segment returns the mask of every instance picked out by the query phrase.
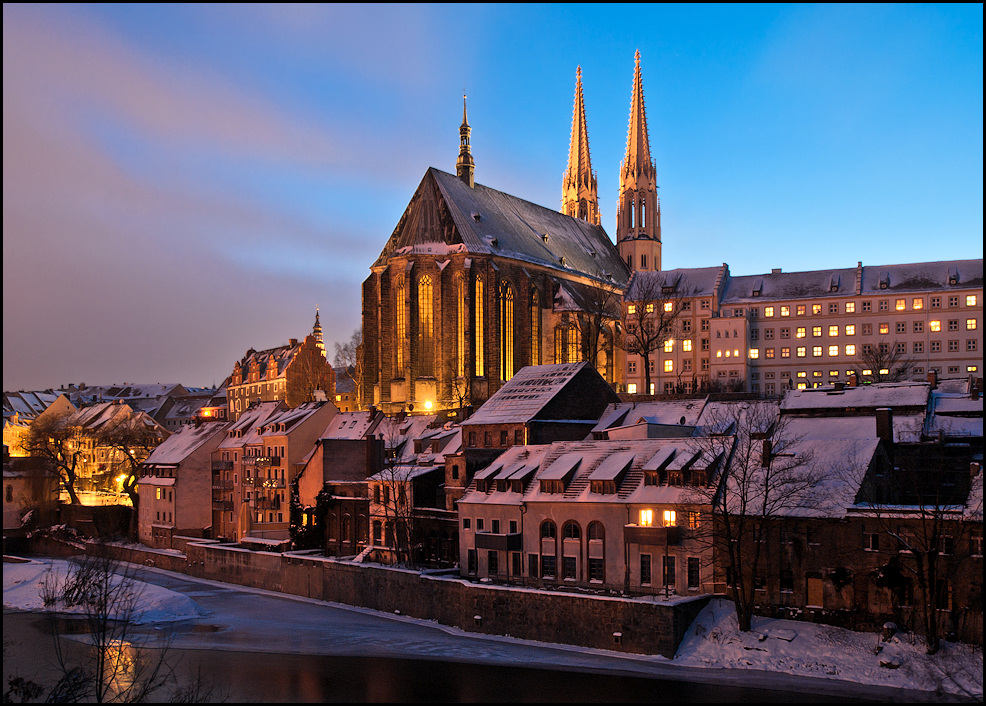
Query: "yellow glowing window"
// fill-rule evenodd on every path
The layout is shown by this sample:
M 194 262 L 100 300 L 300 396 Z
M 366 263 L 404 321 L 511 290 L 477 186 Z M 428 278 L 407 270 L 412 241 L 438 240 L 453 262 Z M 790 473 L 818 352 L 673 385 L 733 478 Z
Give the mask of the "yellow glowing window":
M 797 385 L 797 389 L 806 389 L 807 387 L 807 383 L 803 382 L 799 382 Z
M 781 306 L 780 309 L 780 314 L 783 318 L 784 317 L 790 316 L 790 307 L 788 306 Z
M 845 346 L 845 354 L 848 356 L 852 356 L 856 354 L 856 346 L 853 344 L 849 344 Z
M 806 347 L 798 347 L 796 353 L 797 357 L 805 357 L 806 355 Z
M 813 349 L 813 357 L 818 357 L 822 356 L 822 346 L 814 346 Z
M 830 357 L 839 356 L 839 347 L 836 345 L 830 345 L 828 348 L 828 354 Z
M 739 357 L 739 353 L 738 349 L 734 349 L 733 354 L 734 357 Z
M 636 306 L 633 304 L 629 304 L 628 307 L 628 313 L 631 314 L 635 314 L 636 312 Z
M 879 326 L 879 333 L 882 334 L 889 334 L 889 323 L 880 323 Z
M 645 312 L 648 313 L 653 313 L 654 309 L 654 304 L 650 303 L 645 306 Z
M 683 351 L 688 352 L 692 351 L 692 341 L 689 339 L 687 339 L 682 342 Z
M 830 325 L 828 331 L 829 337 L 838 337 L 839 333 L 839 325 Z
M 796 333 L 796 338 L 805 338 L 806 336 L 806 328 L 804 327 L 798 327 Z
M 804 316 L 806 313 L 806 305 L 798 305 L 797 308 L 797 315 L 800 316 Z
M 806 378 L 807 376 L 807 372 L 805 371 L 801 371 L 797 372 L 797 377 L 802 378 Z
M 627 390 L 629 394 L 636 394 L 637 392 L 637 384 L 635 383 L 631 383 L 627 385 Z
M 845 328 L 845 335 L 847 336 L 851 336 L 855 335 L 855 325 L 846 325 Z
M 671 360 L 665 360 L 664 363 L 664 371 L 667 372 L 672 372 L 673 370 L 673 361 Z
M 664 510 L 663 513 L 663 523 L 665 527 L 675 526 L 676 522 L 676 512 L 672 510 Z
M 716 355 L 717 358 L 721 358 L 722 356 L 722 352 L 721 350 L 717 350 Z
M 966 295 L 966 306 L 973 307 L 977 305 L 977 295 Z
M 872 370 L 870 369 L 866 369 L 862 370 L 862 375 L 867 376 L 873 375 L 872 374 Z
M 967 366 L 967 372 L 976 372 L 978 371 L 978 367 L 973 365 L 971 366 Z
M 923 309 L 923 298 L 915 298 L 912 302 L 912 308 L 915 310 L 919 310 Z
M 879 372 L 882 375 L 888 375 L 889 373 L 889 369 L 885 368 L 881 368 Z
M 664 352 L 668 353 L 673 352 L 674 344 L 674 339 L 670 339 L 664 342 Z
M 672 302 L 668 302 L 664 304 L 663 308 L 665 312 L 672 312 L 673 310 L 673 304 Z
M 966 320 L 966 330 L 977 330 L 977 319 L 971 318 Z
M 764 308 L 765 317 L 774 317 L 774 308 L 773 306 L 769 306 Z
M 906 309 L 906 299 L 897 299 L 895 302 L 895 309 L 899 311 Z
M 652 526 L 653 522 L 653 509 L 645 509 L 639 511 L 639 522 L 640 526 Z
M 822 327 L 820 326 L 816 326 L 814 327 L 813 328 L 813 337 L 820 337 L 822 334 Z
M 839 372 L 838 370 L 830 370 L 829 372 L 829 376 L 832 377 L 838 377 L 840 373 Z
M 855 311 L 855 303 L 853 302 L 847 302 L 845 305 L 845 309 L 846 313 L 854 313 Z
M 813 315 L 817 315 L 821 314 L 822 308 L 821 304 L 813 304 L 812 307 L 812 313 Z
M 934 320 L 929 322 L 929 327 L 932 332 L 941 332 L 941 322 L 938 320 Z
M 757 359 L 760 357 L 759 354 L 760 352 L 758 348 L 751 348 L 749 351 L 749 357 L 752 359 Z

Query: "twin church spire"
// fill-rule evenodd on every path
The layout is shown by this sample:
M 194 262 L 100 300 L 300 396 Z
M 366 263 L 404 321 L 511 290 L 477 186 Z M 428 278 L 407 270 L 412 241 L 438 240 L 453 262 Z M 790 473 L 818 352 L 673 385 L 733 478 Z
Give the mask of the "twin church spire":
M 631 270 L 659 270 L 661 266 L 661 240 L 660 207 L 657 195 L 656 168 L 651 157 L 640 66 L 640 54 L 637 50 L 635 57 L 635 70 L 631 101 L 626 153 L 620 169 L 620 190 L 617 209 L 617 248 Z M 600 224 L 596 176 L 591 167 L 580 66 L 577 70 L 575 101 L 568 165 L 563 182 L 562 213 L 580 218 L 596 225 Z

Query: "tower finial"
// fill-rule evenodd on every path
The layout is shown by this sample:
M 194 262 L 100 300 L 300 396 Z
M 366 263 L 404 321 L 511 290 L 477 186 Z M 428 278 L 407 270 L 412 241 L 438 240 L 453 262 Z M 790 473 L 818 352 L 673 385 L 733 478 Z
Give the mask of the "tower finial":
M 463 121 L 460 127 L 460 150 L 456 166 L 456 173 L 459 179 L 466 183 L 470 188 L 474 188 L 474 162 L 471 153 L 470 136 L 472 132 L 467 120 L 466 97 L 464 92 L 463 99 Z
M 563 180 L 562 213 L 585 220 L 595 225 L 600 223 L 598 204 L 596 177 L 592 171 L 580 67 L 577 66 L 575 99 L 568 164 Z

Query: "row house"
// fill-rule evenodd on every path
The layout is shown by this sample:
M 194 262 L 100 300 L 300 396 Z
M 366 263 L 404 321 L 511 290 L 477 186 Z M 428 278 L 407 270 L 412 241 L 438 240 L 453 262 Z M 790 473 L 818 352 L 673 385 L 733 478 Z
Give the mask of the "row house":
M 357 555 L 367 546 L 369 535 L 369 511 L 368 478 L 384 468 L 385 458 L 383 432 L 378 430 L 385 418 L 379 410 L 371 409 L 363 411 L 341 411 L 332 418 L 305 459 L 298 476 L 298 515 L 293 519 L 295 541 L 306 547 L 322 547 L 327 555 L 348 556 Z
M 705 490 L 717 479 L 725 454 L 708 452 L 698 440 L 687 438 L 637 440 L 560 442 L 539 446 L 513 447 L 476 475 L 459 503 L 460 537 L 460 570 L 463 576 L 537 586 L 567 586 L 637 594 L 664 592 L 691 595 L 712 591 L 713 578 L 710 509 Z
M 213 524 L 212 481 L 212 457 L 226 435 L 225 424 L 212 422 L 182 427 L 154 450 L 142 465 L 137 487 L 140 500 L 138 507 L 138 538 L 141 543 L 154 548 L 171 549 L 178 548 L 173 541 L 175 537 L 210 537 Z
M 75 412 L 77 408 L 73 405 L 65 394 L 48 391 L 40 391 L 26 392 L 3 393 L 3 444 L 11 457 L 26 457 L 27 453 L 22 447 L 22 442 L 26 436 L 32 422 L 40 415 L 48 412 L 59 416 Z
M 907 361 L 909 378 L 924 380 L 930 373 L 939 378 L 982 378 L 983 273 L 981 259 L 864 267 L 789 273 L 776 269 L 764 275 L 731 276 L 728 266 L 635 273 L 625 294 L 625 309 L 664 305 L 670 300 L 682 299 L 682 310 L 674 335 L 654 349 L 646 365 L 641 355 L 627 355 L 626 388 L 629 393 L 650 394 L 699 391 L 704 388 L 744 390 L 774 398 L 785 389 L 802 389 L 849 382 L 886 379 L 889 371 L 872 369 L 873 361 Z M 644 365 L 650 370 L 651 389 L 646 389 Z

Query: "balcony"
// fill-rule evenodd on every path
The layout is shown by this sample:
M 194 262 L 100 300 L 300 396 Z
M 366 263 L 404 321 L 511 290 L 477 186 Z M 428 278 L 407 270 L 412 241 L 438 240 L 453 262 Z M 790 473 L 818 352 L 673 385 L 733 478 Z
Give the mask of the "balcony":
M 233 461 L 227 460 L 213 460 L 211 468 L 213 472 L 222 471 L 226 471 L 233 470 L 234 465 Z
M 217 500 L 213 499 L 212 504 L 213 510 L 220 511 L 233 511 L 233 502 L 230 500 Z
M 275 496 L 270 498 L 264 497 L 255 498 L 253 505 L 256 510 L 269 511 L 277 511 L 282 509 L 282 503 L 279 496 Z
M 218 480 L 214 479 L 212 482 L 212 490 L 217 491 L 230 492 L 233 488 L 233 482 L 230 480 Z
M 496 534 L 488 532 L 475 532 L 475 543 L 476 549 L 482 549 L 502 551 L 521 551 L 523 545 L 521 533 Z
M 283 489 L 286 487 L 285 481 L 279 478 L 267 478 L 258 476 L 252 477 L 248 476 L 244 478 L 244 484 L 258 488 Z
M 625 543 L 632 544 L 663 546 L 677 546 L 681 540 L 680 528 L 676 526 L 665 527 L 661 526 L 651 526 L 625 525 L 624 530 Z

